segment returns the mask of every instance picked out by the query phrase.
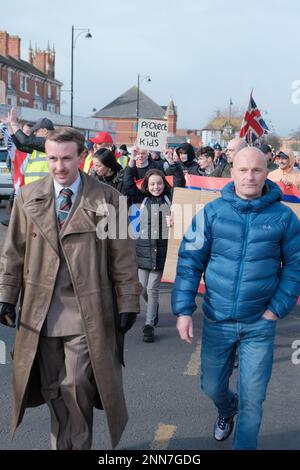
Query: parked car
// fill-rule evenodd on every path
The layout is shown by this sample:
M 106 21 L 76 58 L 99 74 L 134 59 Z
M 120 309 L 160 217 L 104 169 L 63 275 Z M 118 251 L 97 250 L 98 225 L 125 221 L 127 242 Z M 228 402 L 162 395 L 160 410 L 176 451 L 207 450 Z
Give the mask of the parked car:
M 7 166 L 7 158 L 8 154 L 7 149 L 6 147 L 0 147 L 0 202 L 5 199 L 9 199 L 13 191 L 13 183 L 11 173 L 8 167 Z

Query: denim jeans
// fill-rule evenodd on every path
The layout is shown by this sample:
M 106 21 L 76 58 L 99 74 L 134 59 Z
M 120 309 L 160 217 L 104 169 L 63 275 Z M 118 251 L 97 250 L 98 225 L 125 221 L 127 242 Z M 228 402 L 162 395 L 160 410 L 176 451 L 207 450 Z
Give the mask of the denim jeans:
M 138 268 L 138 272 L 139 280 L 143 287 L 141 295 L 147 304 L 146 319 L 145 325 L 153 326 L 159 303 L 159 289 L 163 271 L 153 270 L 152 271 Z
M 267 386 L 271 376 L 276 325 L 276 321 L 266 319 L 262 317 L 257 321 L 253 323 L 245 323 L 233 321 L 214 322 L 204 317 L 201 358 L 202 371 L 201 380 L 201 388 L 214 402 L 220 415 L 226 418 L 238 413 L 233 443 L 233 449 L 256 449 L 258 435 L 262 417 L 262 405 L 266 395 Z M 234 359 L 237 346 L 239 346 L 239 353 L 240 357 L 237 396 L 229 389 L 229 380 L 233 370 Z

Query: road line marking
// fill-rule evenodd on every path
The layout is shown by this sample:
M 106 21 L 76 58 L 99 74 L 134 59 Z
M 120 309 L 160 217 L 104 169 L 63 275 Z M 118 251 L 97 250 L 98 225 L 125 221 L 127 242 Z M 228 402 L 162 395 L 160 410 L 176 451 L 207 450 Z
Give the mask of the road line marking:
M 150 450 L 163 450 L 168 448 L 169 443 L 171 439 L 174 435 L 177 429 L 177 426 L 171 425 L 167 425 L 159 422 L 158 426 L 157 430 L 156 430 L 154 439 L 150 446 Z
M 201 341 L 199 340 L 197 344 L 196 348 L 193 353 L 192 353 L 189 361 L 185 369 L 184 370 L 183 375 L 188 375 L 195 376 L 199 374 L 200 366 L 200 359 Z

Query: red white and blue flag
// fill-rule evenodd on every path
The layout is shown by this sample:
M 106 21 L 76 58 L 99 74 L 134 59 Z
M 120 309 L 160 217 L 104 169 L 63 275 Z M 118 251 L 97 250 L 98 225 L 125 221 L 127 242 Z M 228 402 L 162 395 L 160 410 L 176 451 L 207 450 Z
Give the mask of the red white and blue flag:
M 16 193 L 18 193 L 20 188 L 24 185 L 24 176 L 27 163 L 31 155 L 21 151 L 16 148 L 9 131 L 6 125 L 3 123 L 0 124 L 0 128 L 3 134 L 4 140 L 7 147 L 8 153 L 12 163 L 13 169 L 13 182 L 14 188 Z
M 269 130 L 266 124 L 261 115 L 261 113 L 256 104 L 253 98 L 251 92 L 250 98 L 249 105 L 244 117 L 241 128 L 240 133 L 240 137 L 244 137 L 247 143 L 251 145 L 264 134 L 270 131 Z

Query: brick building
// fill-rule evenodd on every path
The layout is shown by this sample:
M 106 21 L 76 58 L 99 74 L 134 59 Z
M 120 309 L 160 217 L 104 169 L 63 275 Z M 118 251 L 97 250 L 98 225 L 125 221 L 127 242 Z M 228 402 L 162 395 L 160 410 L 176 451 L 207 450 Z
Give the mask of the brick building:
M 133 146 L 136 140 L 137 123 L 136 119 L 137 113 L 137 104 L 138 88 L 134 86 L 128 90 L 102 109 L 94 114 L 93 117 L 105 119 L 114 123 L 116 132 L 116 145 L 125 144 L 129 146 Z M 151 99 L 139 89 L 139 114 L 140 118 L 155 119 L 166 119 L 168 124 L 168 143 L 173 144 L 181 143 L 187 140 L 183 137 L 178 138 L 176 134 L 177 130 L 177 112 L 173 101 L 171 98 L 168 106 L 160 106 Z
M 177 129 L 177 137 L 182 138 L 183 138 L 188 142 L 194 147 L 197 148 L 201 147 L 202 143 L 201 136 L 201 130 L 199 129 Z
M 21 39 L 17 36 L 11 36 L 5 31 L 0 31 L 0 104 L 7 104 L 13 106 L 22 106 L 60 114 L 60 90 L 63 84 L 59 81 L 55 79 L 55 50 L 48 45 L 47 50 L 33 49 L 29 45 L 29 56 L 27 61 L 21 59 Z

